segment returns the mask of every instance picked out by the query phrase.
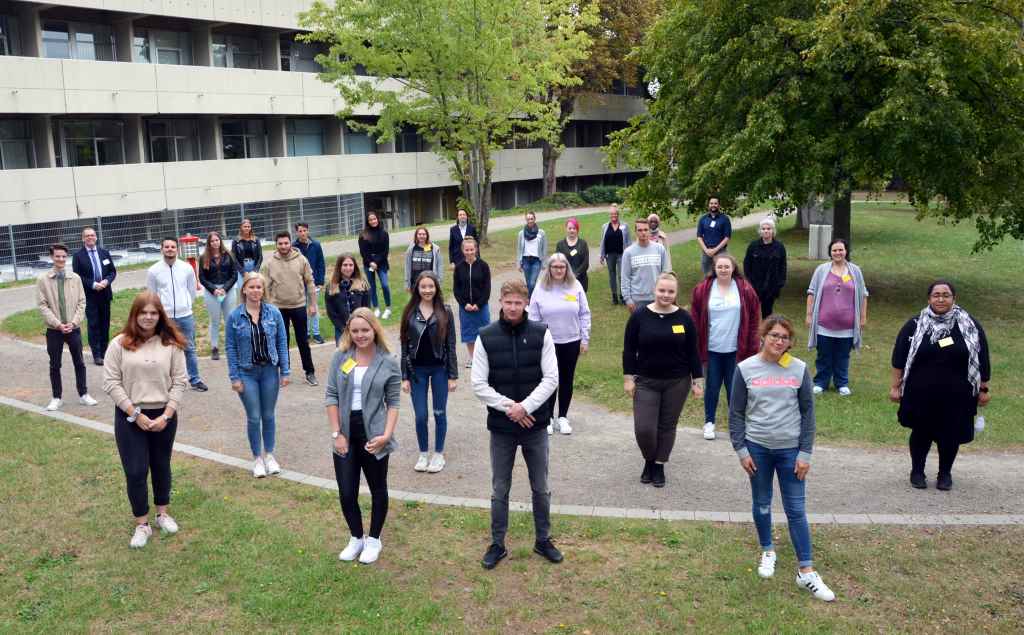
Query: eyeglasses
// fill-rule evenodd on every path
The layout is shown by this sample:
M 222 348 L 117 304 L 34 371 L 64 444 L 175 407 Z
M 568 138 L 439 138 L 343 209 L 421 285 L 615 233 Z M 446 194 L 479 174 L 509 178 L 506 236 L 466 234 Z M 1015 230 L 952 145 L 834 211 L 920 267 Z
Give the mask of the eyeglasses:
M 951 299 L 955 296 L 949 293 L 934 293 L 930 295 L 930 298 L 935 299 Z
M 766 338 L 775 341 L 786 342 L 791 340 L 791 337 L 787 334 L 781 334 L 772 332 L 766 333 Z

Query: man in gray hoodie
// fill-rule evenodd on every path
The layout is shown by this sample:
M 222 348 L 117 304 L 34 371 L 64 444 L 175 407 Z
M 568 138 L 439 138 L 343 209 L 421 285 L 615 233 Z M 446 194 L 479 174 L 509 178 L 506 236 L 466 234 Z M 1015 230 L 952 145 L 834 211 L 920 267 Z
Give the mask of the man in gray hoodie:
M 637 219 L 635 223 L 636 242 L 630 245 L 623 253 L 621 268 L 621 287 L 622 299 L 631 313 L 637 308 L 653 301 L 655 284 L 658 275 L 672 270 L 670 257 L 663 245 L 650 241 L 650 227 L 647 219 Z

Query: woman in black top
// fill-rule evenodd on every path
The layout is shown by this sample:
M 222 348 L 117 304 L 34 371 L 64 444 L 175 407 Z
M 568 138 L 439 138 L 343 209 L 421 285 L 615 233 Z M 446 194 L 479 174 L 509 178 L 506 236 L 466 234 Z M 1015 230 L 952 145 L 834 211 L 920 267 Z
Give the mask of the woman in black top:
M 391 294 L 388 280 L 390 236 L 384 228 L 379 217 L 376 212 L 371 212 L 367 215 L 366 226 L 358 239 L 359 250 L 361 255 L 369 284 L 370 301 L 373 308 L 375 317 L 381 317 L 386 320 L 391 317 Z M 383 316 L 379 307 L 376 290 L 377 279 L 379 279 L 385 305 Z
M 759 237 L 749 244 L 743 263 L 743 271 L 748 281 L 753 287 L 760 301 L 762 319 L 772 314 L 774 302 L 779 296 L 786 283 L 787 271 L 787 255 L 784 245 L 775 238 L 776 226 L 774 217 L 769 216 L 762 220 L 759 226 Z
M 215 231 L 208 234 L 204 251 L 199 262 L 199 282 L 204 288 L 205 304 L 209 317 L 209 336 L 211 347 L 211 360 L 219 360 L 219 340 L 220 324 L 223 318 L 225 323 L 237 304 L 237 295 L 232 291 L 238 277 L 235 263 L 223 242 L 219 233 Z
M 579 237 L 580 226 L 578 220 L 573 217 L 566 222 L 566 238 L 558 242 L 556 246 L 556 252 L 564 255 L 569 262 L 575 277 L 580 283 L 584 291 L 588 291 L 588 274 L 590 257 L 587 242 Z
M 689 390 L 698 398 L 703 394 L 701 365 L 697 349 L 695 325 L 689 313 L 676 305 L 678 283 L 674 273 L 661 273 L 657 279 L 655 289 L 655 301 L 631 314 L 625 329 L 623 357 L 624 389 L 633 400 L 636 439 L 645 460 L 640 482 L 665 487 L 664 465 L 669 459 L 675 440 L 677 424 Z
M 924 469 L 927 455 L 933 442 L 937 443 L 939 454 L 937 488 L 944 491 L 952 488 L 951 469 L 961 444 L 971 442 L 975 436 L 973 422 L 978 406 L 985 406 L 989 401 L 990 360 L 986 336 L 980 324 L 956 303 L 956 291 L 951 283 L 941 280 L 932 283 L 928 291 L 928 304 L 917 317 L 908 320 L 897 337 L 892 356 L 892 383 L 889 399 L 899 404 L 898 417 L 900 424 L 912 430 L 909 441 L 912 466 L 910 481 L 913 487 L 923 489 L 927 487 Z
M 369 287 L 362 275 L 355 257 L 349 254 L 341 254 L 337 259 L 333 268 L 333 272 L 325 296 L 325 305 L 328 316 L 334 327 L 334 339 L 337 346 L 351 314 L 357 308 L 369 306 Z
M 241 279 L 244 274 L 253 271 L 259 271 L 262 263 L 263 256 L 262 247 L 258 238 L 253 230 L 252 220 L 245 218 L 241 223 L 238 236 L 232 244 L 232 253 L 238 274 L 239 288 Z

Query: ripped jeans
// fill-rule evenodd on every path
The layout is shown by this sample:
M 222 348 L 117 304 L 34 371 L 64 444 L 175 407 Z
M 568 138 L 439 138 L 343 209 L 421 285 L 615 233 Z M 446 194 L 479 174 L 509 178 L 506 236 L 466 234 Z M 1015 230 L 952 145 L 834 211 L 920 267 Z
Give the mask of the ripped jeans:
M 411 386 L 411 396 L 415 417 L 415 425 L 419 450 L 422 454 L 427 452 L 429 447 L 429 436 L 428 423 L 429 415 L 427 393 L 429 388 L 431 393 L 436 430 L 435 445 L 435 452 L 443 453 L 447 427 L 447 417 L 446 410 L 448 395 L 448 372 L 444 365 L 432 366 L 414 367 L 410 378 Z
M 762 550 L 767 551 L 773 550 L 771 513 L 774 477 L 777 472 L 783 505 L 787 518 L 789 534 L 800 567 L 813 566 L 810 531 L 805 509 L 805 481 L 797 479 L 794 471 L 799 448 L 769 449 L 747 439 L 745 444 L 758 470 L 750 478 L 753 502 L 752 513 Z

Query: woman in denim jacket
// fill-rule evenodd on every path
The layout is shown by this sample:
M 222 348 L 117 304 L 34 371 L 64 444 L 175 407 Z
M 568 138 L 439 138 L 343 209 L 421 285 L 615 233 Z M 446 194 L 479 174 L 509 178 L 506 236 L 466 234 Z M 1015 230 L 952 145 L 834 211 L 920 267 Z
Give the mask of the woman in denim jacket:
M 276 424 L 275 411 L 279 388 L 288 384 L 290 371 L 287 332 L 281 313 L 277 308 L 263 301 L 265 283 L 262 275 L 256 271 L 244 274 L 241 290 L 243 303 L 234 310 L 227 320 L 225 337 L 229 377 L 233 388 L 239 395 L 246 412 L 248 437 L 254 458 L 253 475 L 257 478 L 279 473 L 281 469 L 274 457 Z

